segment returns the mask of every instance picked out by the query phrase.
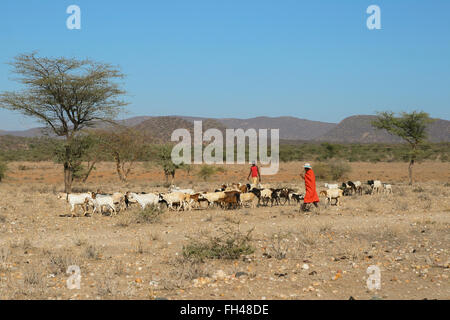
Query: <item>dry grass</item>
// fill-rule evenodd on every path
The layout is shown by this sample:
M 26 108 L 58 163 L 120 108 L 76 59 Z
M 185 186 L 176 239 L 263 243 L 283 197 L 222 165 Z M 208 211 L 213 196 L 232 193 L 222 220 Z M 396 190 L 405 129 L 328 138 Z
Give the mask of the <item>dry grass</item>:
M 321 205 L 317 214 L 306 215 L 298 212 L 298 206 L 291 205 L 237 210 L 204 209 L 185 212 L 160 211 L 151 209 L 147 212 L 135 208 L 112 217 L 99 215 L 72 218 L 60 216 L 69 212 L 65 201 L 56 199 L 56 193 L 62 190 L 60 168 L 48 163 L 21 163 L 22 170 L 14 163 L 6 180 L 0 186 L 0 299 L 147 299 L 157 296 L 172 299 L 259 299 L 348 299 L 350 295 L 358 299 L 370 299 L 374 294 L 385 299 L 448 299 L 450 290 L 449 278 L 450 209 L 449 164 L 438 163 L 434 166 L 423 167 L 420 178 L 427 177 L 411 187 L 407 183 L 405 164 L 352 164 L 351 178 L 363 181 L 368 177 L 377 178 L 393 184 L 394 195 L 384 195 L 345 197 L 341 207 Z M 77 190 L 132 191 L 164 191 L 163 176 L 138 170 L 126 184 L 118 183 L 110 164 L 101 164 L 92 179 L 86 185 L 77 185 Z M 222 182 L 241 181 L 248 168 L 236 165 L 204 182 L 181 171 L 176 183 L 181 187 L 194 186 L 196 190 L 212 190 Z M 382 269 L 382 290 L 376 293 L 368 292 L 365 286 L 366 268 L 375 264 Z M 266 180 L 275 186 L 285 185 L 303 190 L 303 185 L 283 168 L 280 175 Z M 70 290 L 66 288 L 67 268 L 72 265 L 81 266 L 81 290 Z M 239 224 L 240 234 L 233 232 L 224 237 L 224 228 Z M 183 248 L 199 243 L 204 246 L 192 246 L 194 254 L 183 255 Z M 220 269 L 227 277 L 218 280 L 212 276 Z M 230 239 L 244 239 L 249 230 L 253 230 L 244 243 Z M 42 174 L 45 180 L 34 180 Z M 430 175 L 437 181 L 428 181 Z M 305 263 L 309 269 L 301 269 Z

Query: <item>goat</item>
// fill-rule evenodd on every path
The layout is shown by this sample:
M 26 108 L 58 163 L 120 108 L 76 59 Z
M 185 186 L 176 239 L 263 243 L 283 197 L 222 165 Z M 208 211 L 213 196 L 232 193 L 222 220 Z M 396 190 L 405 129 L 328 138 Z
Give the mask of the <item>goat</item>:
M 187 194 L 194 194 L 194 190 L 192 189 L 181 189 L 178 187 L 176 187 L 172 185 L 169 189 L 168 192 L 171 193 L 175 192 L 179 192 Z
M 92 199 L 93 194 L 91 193 L 72 194 L 68 193 L 62 193 L 58 194 L 58 199 L 62 199 L 65 198 L 68 203 L 70 204 L 71 208 L 71 212 L 72 216 L 75 216 L 75 209 L 77 206 L 81 206 L 83 210 L 83 215 L 87 215 L 87 201 L 85 200 L 89 200 Z
M 343 190 L 339 189 L 329 189 L 327 190 L 322 190 L 320 193 L 320 195 L 324 195 L 327 199 L 327 203 L 331 205 L 332 205 L 332 199 L 335 199 L 336 201 L 335 205 L 338 206 L 340 206 L 340 199 L 343 195 Z
M 242 206 L 249 203 L 251 208 L 255 208 L 257 205 L 259 200 L 255 193 L 251 192 L 246 192 L 248 193 L 241 193 L 240 196 L 240 201 Z
M 393 194 L 392 185 L 390 184 L 383 184 L 384 193 L 387 194 Z
M 220 200 L 221 199 L 225 197 L 225 193 L 224 191 L 221 191 L 217 192 L 203 193 L 200 197 L 199 195 L 199 199 L 204 199 L 208 202 L 208 206 L 211 206 L 215 204 L 218 204 Z
M 368 180 L 368 185 L 370 185 L 372 189 L 372 190 L 371 194 L 378 193 L 382 191 L 382 185 L 381 181 L 377 180 Z
M 92 194 L 92 198 L 87 201 L 92 204 L 94 208 L 93 213 L 99 211 L 102 215 L 103 211 L 103 207 L 107 208 L 111 215 L 113 215 L 117 213 L 116 207 L 115 206 L 113 197 L 110 195 L 105 195 L 94 193 Z
M 291 198 L 297 202 L 297 205 L 300 201 L 304 200 L 304 194 L 294 193 L 292 193 L 291 196 Z
M 113 202 L 116 208 L 116 210 L 120 212 L 121 211 L 126 208 L 125 199 L 125 195 L 121 193 L 115 192 L 117 193 L 113 193 L 112 198 L 113 198 Z
M 178 203 L 178 207 L 177 211 L 183 209 L 188 206 L 188 203 L 186 203 L 186 196 L 184 193 L 180 192 L 172 192 L 174 193 L 163 194 L 159 194 L 159 197 L 160 201 L 165 201 L 167 204 L 169 209 L 175 210 L 174 209 L 173 205 Z
M 253 188 L 253 189 L 249 191 L 255 193 L 257 196 L 259 200 L 258 203 L 258 207 L 262 201 L 263 205 L 267 205 L 270 200 L 271 202 L 272 196 L 272 190 L 268 189 L 261 189 Z M 273 201 L 272 204 L 273 206 Z
M 222 207 L 226 209 L 227 207 L 228 209 L 232 207 L 236 209 L 241 203 L 240 196 L 240 192 L 238 191 L 233 191 L 235 190 L 231 191 L 225 191 L 225 197 L 221 198 L 219 201 Z
M 137 194 L 132 192 L 128 192 L 126 193 L 126 197 L 130 203 L 138 203 L 141 207 L 144 210 L 147 205 L 155 205 L 159 207 L 160 199 L 159 195 L 151 193 L 147 194 Z

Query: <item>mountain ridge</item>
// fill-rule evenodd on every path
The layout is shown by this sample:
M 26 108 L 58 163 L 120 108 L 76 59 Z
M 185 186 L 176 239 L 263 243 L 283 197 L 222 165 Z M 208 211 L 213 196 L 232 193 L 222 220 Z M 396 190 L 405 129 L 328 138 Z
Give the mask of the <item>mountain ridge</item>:
M 259 129 L 280 129 L 280 140 L 345 143 L 398 143 L 403 141 L 399 138 L 391 135 L 385 131 L 376 129 L 371 126 L 371 122 L 377 116 L 369 115 L 356 115 L 347 117 L 338 123 L 332 123 L 305 119 L 289 116 L 271 117 L 263 116 L 244 119 L 236 118 L 216 118 L 170 115 L 172 116 L 138 116 L 120 120 L 116 120 L 117 123 L 143 132 L 149 138 L 159 142 L 170 141 L 171 132 L 178 128 L 187 128 L 192 134 L 193 122 L 197 120 L 203 121 L 203 129 L 216 128 L 223 132 L 226 128 L 234 129 L 241 128 L 245 130 L 250 128 Z M 442 119 L 435 119 L 428 127 L 429 142 L 450 142 L 450 121 Z M 34 137 L 45 136 L 44 128 L 33 128 L 28 130 L 6 131 L 0 130 L 0 136 L 9 135 L 23 137 Z M 101 124 L 95 126 L 99 128 L 107 128 L 108 124 Z

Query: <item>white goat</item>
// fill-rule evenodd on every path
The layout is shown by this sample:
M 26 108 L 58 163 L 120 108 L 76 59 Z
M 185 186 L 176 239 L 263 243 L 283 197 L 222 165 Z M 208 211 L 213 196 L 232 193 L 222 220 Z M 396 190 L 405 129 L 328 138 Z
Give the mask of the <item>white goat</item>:
M 184 193 L 180 192 L 172 192 L 174 193 L 162 194 L 159 195 L 160 199 L 166 201 L 167 204 L 169 209 L 174 209 L 173 206 L 175 204 L 179 204 L 177 211 L 183 209 L 189 205 L 186 202 L 186 196 Z
M 66 201 L 70 204 L 71 208 L 71 214 L 75 216 L 75 208 L 80 205 L 83 209 L 83 215 L 86 215 L 87 211 L 87 205 L 86 207 L 87 201 L 88 201 L 92 199 L 92 194 L 90 193 L 72 194 L 71 192 L 70 194 L 66 193 L 62 193 L 58 194 L 58 199 L 66 199 Z
M 383 184 L 384 193 L 387 194 L 393 194 L 392 185 L 390 184 Z
M 339 189 L 327 189 L 329 190 L 324 190 L 320 192 L 320 194 L 325 196 L 327 199 L 328 204 L 332 204 L 331 201 L 333 199 L 337 200 L 336 201 L 335 205 L 338 206 L 340 206 L 340 198 L 343 197 L 343 190 Z
M 117 213 L 114 202 L 113 196 L 109 195 L 93 194 L 91 199 L 87 200 L 92 204 L 94 208 L 93 213 L 97 212 L 98 211 L 103 214 L 103 207 L 107 208 L 111 215 L 113 215 Z
M 377 193 L 381 192 L 383 187 L 381 181 L 377 180 L 369 180 L 368 183 L 371 186 L 372 190 L 371 194 Z
M 193 189 L 181 189 L 178 187 L 176 187 L 172 185 L 169 189 L 168 192 L 170 193 L 175 192 L 179 192 L 187 194 L 193 194 L 195 193 Z
M 272 190 L 268 189 L 262 189 L 261 192 L 260 200 L 262 200 L 262 203 L 265 205 L 269 204 L 268 203 L 272 198 Z
M 251 208 L 255 208 L 258 202 L 258 198 L 257 197 L 254 193 L 250 192 L 248 193 L 241 193 L 240 196 L 241 206 L 243 206 L 245 204 L 250 204 Z
M 324 186 L 329 189 L 338 189 L 339 187 L 339 185 L 337 184 L 331 184 L 325 183 Z
M 148 205 L 156 205 L 159 209 L 160 196 L 156 194 L 151 193 L 147 194 L 138 194 L 130 192 L 126 192 L 126 196 L 130 202 L 137 202 L 141 207 L 143 210 Z
M 212 206 L 215 203 L 217 203 L 226 196 L 225 192 L 221 191 L 219 192 L 212 192 L 204 193 L 199 196 L 200 199 L 206 199 L 208 203 L 208 206 Z

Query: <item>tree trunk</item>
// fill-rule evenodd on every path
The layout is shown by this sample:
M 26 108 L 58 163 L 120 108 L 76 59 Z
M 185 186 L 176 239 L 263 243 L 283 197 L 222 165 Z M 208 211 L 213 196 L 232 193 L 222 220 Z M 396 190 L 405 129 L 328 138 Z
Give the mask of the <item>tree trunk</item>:
M 84 183 L 86 182 L 88 178 L 96 163 L 97 162 L 93 162 L 90 166 L 88 163 L 88 169 L 82 181 Z
M 168 184 L 169 175 L 170 174 L 166 172 L 164 173 L 165 177 L 165 183 Z
M 120 181 L 124 182 L 125 180 L 126 182 L 126 177 L 124 175 L 122 168 L 121 162 L 119 158 L 117 156 L 116 158 L 116 168 Z
M 409 177 L 409 185 L 412 185 L 413 183 L 413 171 L 414 159 L 411 159 L 409 165 L 408 169 Z
M 65 192 L 67 193 L 71 193 L 72 189 L 73 175 L 73 173 L 68 162 L 65 162 L 64 165 L 64 176 Z

